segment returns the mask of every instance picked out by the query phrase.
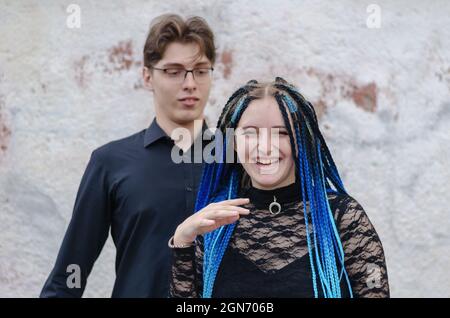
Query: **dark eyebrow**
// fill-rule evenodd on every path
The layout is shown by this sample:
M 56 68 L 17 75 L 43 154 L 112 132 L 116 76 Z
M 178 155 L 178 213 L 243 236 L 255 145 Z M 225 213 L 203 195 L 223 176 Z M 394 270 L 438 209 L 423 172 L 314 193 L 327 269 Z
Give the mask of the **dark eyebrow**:
M 184 65 L 180 63 L 167 63 L 163 65 L 162 68 L 168 68 L 172 67 L 181 68 L 185 68 L 185 65 Z M 194 68 L 201 66 L 208 67 L 210 67 L 210 64 L 207 62 L 200 62 L 196 64 L 195 63 Z
M 200 63 L 196 63 L 194 67 L 202 66 L 207 67 L 211 67 L 210 63 L 208 62 L 198 62 Z
M 241 128 L 244 129 L 249 129 L 247 128 L 259 129 L 258 127 L 254 126 L 245 126 Z M 272 128 L 286 129 L 286 127 L 281 125 L 276 125 L 278 126 L 272 126 Z
M 162 68 L 168 68 L 173 67 L 184 68 L 184 65 L 179 63 L 167 63 L 163 65 Z

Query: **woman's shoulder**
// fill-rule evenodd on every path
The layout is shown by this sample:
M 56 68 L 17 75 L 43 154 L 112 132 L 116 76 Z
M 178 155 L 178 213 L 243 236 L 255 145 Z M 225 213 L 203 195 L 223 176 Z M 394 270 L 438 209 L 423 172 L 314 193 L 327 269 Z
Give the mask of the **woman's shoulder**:
M 330 206 L 330 208 L 334 215 L 336 221 L 339 224 L 344 216 L 347 217 L 352 217 L 352 215 L 365 214 L 364 210 L 360 203 L 352 196 L 346 193 L 331 192 L 333 193 L 328 193 L 328 199 Z

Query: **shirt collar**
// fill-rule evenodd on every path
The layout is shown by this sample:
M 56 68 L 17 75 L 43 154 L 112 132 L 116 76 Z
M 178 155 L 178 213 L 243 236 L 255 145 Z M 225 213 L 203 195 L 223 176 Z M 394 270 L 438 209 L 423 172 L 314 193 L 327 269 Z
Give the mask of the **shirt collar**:
M 150 126 L 146 129 L 144 137 L 144 147 L 147 147 L 160 139 L 164 139 L 171 140 L 170 136 L 168 136 L 164 130 L 160 127 L 156 120 L 156 118 L 154 118 Z M 202 138 L 204 132 L 208 129 L 208 125 L 207 125 L 205 120 L 203 120 L 202 131 L 200 138 Z

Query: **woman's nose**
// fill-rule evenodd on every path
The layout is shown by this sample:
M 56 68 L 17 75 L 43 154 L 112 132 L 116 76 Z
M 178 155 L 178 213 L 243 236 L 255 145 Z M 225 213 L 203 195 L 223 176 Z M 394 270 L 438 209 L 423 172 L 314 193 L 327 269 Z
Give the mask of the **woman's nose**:
M 273 143 L 277 141 L 272 140 L 271 132 L 267 130 L 269 129 L 262 129 L 259 131 L 258 144 L 258 151 L 263 155 L 271 156 L 273 145 Z

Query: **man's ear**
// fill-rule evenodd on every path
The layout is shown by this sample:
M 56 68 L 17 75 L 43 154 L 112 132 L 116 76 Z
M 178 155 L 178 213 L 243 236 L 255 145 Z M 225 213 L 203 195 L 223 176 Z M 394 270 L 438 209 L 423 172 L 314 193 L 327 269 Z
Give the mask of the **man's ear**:
M 142 71 L 143 83 L 144 81 L 144 86 L 151 91 L 153 91 L 153 82 L 152 84 L 153 79 L 153 75 L 150 69 L 149 68 L 144 66 Z

